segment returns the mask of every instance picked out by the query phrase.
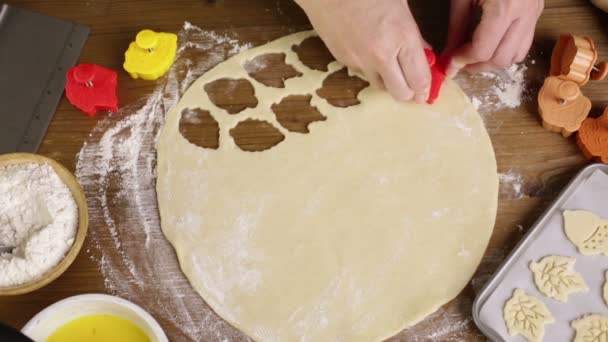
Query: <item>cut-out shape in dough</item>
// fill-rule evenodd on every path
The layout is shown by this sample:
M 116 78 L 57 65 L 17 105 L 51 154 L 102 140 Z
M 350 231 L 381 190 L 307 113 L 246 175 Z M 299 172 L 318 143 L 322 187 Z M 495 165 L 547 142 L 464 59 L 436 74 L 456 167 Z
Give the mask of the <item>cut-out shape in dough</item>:
M 571 257 L 559 256 L 546 256 L 538 262 L 531 262 L 529 267 L 533 274 L 535 284 L 539 291 L 548 297 L 563 302 L 567 302 L 570 293 L 579 292 L 587 292 L 589 289 L 581 275 L 573 270 L 576 259 Z
M 602 293 L 603 299 L 606 305 L 608 305 L 608 271 L 606 271 L 605 274 L 605 281 L 602 289 Z
M 249 81 L 245 79 L 235 79 L 223 78 L 207 83 L 204 87 L 212 103 L 218 107 L 224 109 L 230 114 L 236 114 L 248 108 L 256 108 L 258 101 L 255 96 L 255 92 L 253 87 Z
M 270 123 L 266 121 L 252 119 L 248 119 L 238 123 L 235 127 L 230 130 L 230 134 L 233 138 L 237 146 L 244 151 L 251 152 L 257 152 L 267 150 L 277 145 L 285 139 L 284 135 Z
M 317 121 L 323 121 L 327 119 L 319 112 L 317 108 L 310 105 L 312 95 L 291 95 L 282 99 L 280 103 L 274 103 L 271 107 L 277 118 L 277 120 L 283 127 L 291 132 L 309 133 L 308 127 L 310 123 Z
M 219 124 L 211 115 L 208 111 L 198 108 L 194 109 L 183 109 L 179 125 L 179 130 L 182 135 L 186 139 L 193 144 L 204 148 L 217 149 L 219 146 Z
M 369 83 L 356 76 L 348 76 L 348 68 L 343 68 L 331 74 L 323 81 L 322 88 L 317 90 L 317 94 L 321 97 L 327 100 L 328 103 L 334 106 L 343 108 L 360 104 L 358 97 L 359 92 L 369 86 Z
M 586 211 L 564 211 L 564 225 L 566 234 L 568 238 L 578 249 L 581 254 L 586 255 L 596 255 L 601 254 L 608 255 L 608 221 L 601 218 L 593 213 Z
M 298 56 L 301 62 L 306 66 L 312 69 L 327 72 L 328 70 L 328 65 L 335 60 L 333 56 L 320 37 L 311 37 L 304 40 L 301 44 L 292 46 L 292 49 Z
M 553 317 L 543 302 L 532 296 L 527 295 L 523 289 L 516 289 L 513 295 L 506 303 L 503 310 L 503 315 L 509 334 L 513 336 L 520 334 L 530 342 L 538 342 L 542 341 L 545 331 L 544 325 L 555 322 Z
M 608 341 L 608 317 L 597 314 L 592 314 L 573 321 L 571 324 L 576 333 L 573 342 L 603 342 Z
M 286 57 L 284 53 L 270 53 L 255 57 L 255 58 L 246 62 L 244 67 L 250 76 L 260 83 L 270 87 L 281 88 L 285 88 L 285 80 L 295 77 L 299 77 L 303 75 L 292 66 L 284 62 Z

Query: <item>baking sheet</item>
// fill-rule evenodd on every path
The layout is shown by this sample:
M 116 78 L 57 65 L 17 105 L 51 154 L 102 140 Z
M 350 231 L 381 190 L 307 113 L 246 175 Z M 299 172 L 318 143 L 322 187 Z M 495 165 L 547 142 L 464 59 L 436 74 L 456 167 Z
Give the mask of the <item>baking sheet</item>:
M 509 336 L 503 317 L 503 308 L 505 303 L 512 295 L 515 288 L 521 288 L 528 294 L 544 302 L 555 319 L 553 324 L 545 325 L 545 334 L 544 341 L 571 341 L 574 336 L 574 330 L 569 326 L 572 321 L 584 315 L 593 313 L 608 315 L 608 307 L 602 300 L 602 287 L 604 283 L 604 274 L 608 267 L 608 256 L 584 256 L 578 253 L 575 245 L 568 240 L 564 231 L 562 214 L 564 210 L 587 210 L 599 215 L 603 218 L 608 218 L 608 167 L 597 168 L 577 186 L 572 194 L 564 193 L 567 198 L 560 200 L 550 209 L 546 218 L 542 220 L 537 232 L 532 239 L 523 245 L 518 257 L 507 269 L 503 269 L 499 275 L 502 279 L 490 293 L 482 292 L 477 322 L 481 329 L 493 339 L 500 341 L 526 341 L 521 335 Z M 576 257 L 574 269 L 582 275 L 591 290 L 571 294 L 566 304 L 547 297 L 538 291 L 533 280 L 533 275 L 528 267 L 531 261 L 536 261 L 548 255 L 558 255 Z M 493 287 L 490 282 L 488 292 Z

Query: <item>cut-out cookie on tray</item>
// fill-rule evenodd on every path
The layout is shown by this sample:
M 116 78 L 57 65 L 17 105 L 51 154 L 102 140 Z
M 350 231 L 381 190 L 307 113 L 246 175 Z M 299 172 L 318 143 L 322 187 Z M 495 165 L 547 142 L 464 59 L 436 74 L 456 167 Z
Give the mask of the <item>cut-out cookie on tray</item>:
M 270 53 L 255 57 L 255 58 L 246 62 L 244 66 L 245 69 L 252 78 L 266 86 L 277 88 L 285 88 L 285 80 L 295 77 L 299 77 L 303 75 L 292 66 L 285 63 L 286 54 L 282 53 Z
M 235 114 L 239 113 L 247 108 L 255 108 L 258 103 L 254 88 L 248 80 L 244 79 L 235 79 L 223 78 L 207 83 L 204 87 L 212 103 L 218 107 L 224 109 L 230 114 Z
M 601 254 L 608 255 L 608 220 L 603 219 L 591 212 L 578 210 L 580 211 L 564 211 L 564 225 L 566 234 L 568 238 L 578 249 L 581 254 L 586 255 L 596 255 Z
M 608 340 L 608 317 L 597 314 L 591 314 L 575 320 L 571 323 L 572 328 L 575 330 L 576 334 L 572 342 L 603 342 Z
M 236 144 L 241 150 L 249 152 L 258 152 L 267 150 L 277 145 L 283 141 L 285 137 L 279 130 L 270 123 L 266 121 L 253 119 L 247 119 L 240 122 L 230 130 L 230 134 L 233 138 Z
M 343 68 L 327 76 L 324 80 L 321 88 L 317 90 L 317 95 L 325 99 L 330 104 L 336 107 L 348 107 L 360 104 L 358 97 L 359 92 L 368 87 L 370 83 L 356 76 L 349 76 L 347 68 Z
M 219 124 L 211 115 L 208 111 L 197 108 L 195 109 L 183 109 L 179 125 L 179 131 L 190 143 L 204 148 L 217 149 L 219 146 Z
M 561 256 L 546 256 L 538 262 L 531 262 L 529 267 L 533 274 L 535 284 L 539 291 L 548 297 L 563 302 L 567 302 L 569 294 L 577 292 L 587 292 L 589 289 L 581 275 L 573 270 L 576 258 Z
M 291 95 L 284 98 L 278 103 L 272 104 L 271 109 L 275 114 L 278 122 L 286 129 L 291 132 L 305 133 L 309 133 L 309 124 L 313 122 L 326 120 L 326 117 L 321 114 L 316 107 L 309 105 L 312 98 L 312 95 Z
M 554 318 L 542 301 L 532 296 L 527 295 L 523 289 L 516 289 L 513 295 L 506 303 L 503 310 L 504 319 L 510 336 L 521 335 L 529 342 L 539 342 L 543 339 L 545 331 L 545 325 L 554 322 Z
M 328 71 L 328 65 L 335 60 L 331 53 L 319 37 L 309 37 L 303 41 L 299 45 L 295 45 L 291 48 L 297 55 L 301 62 L 306 66 L 314 70 L 326 72 Z

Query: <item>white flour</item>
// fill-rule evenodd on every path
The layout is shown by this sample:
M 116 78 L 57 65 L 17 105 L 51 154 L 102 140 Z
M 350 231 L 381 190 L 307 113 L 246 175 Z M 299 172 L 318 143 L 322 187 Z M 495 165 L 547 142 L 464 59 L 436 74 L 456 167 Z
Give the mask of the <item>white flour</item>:
M 524 181 L 522 175 L 511 170 L 499 174 L 500 188 L 500 193 L 503 198 L 510 199 L 519 199 L 525 196 L 522 188 Z
M 76 203 L 69 189 L 49 165 L 30 163 L 0 167 L 0 245 L 16 247 L 13 252 L 0 255 L 0 287 L 16 286 L 35 280 L 50 270 L 60 262 L 73 244 L 78 222 L 78 211 Z
M 525 99 L 527 87 L 525 80 L 525 75 L 527 68 L 525 64 L 517 64 L 508 68 L 495 71 L 478 73 L 468 77 L 463 74 L 455 78 L 458 84 L 464 89 L 466 93 L 472 94 L 471 101 L 474 107 L 482 114 L 488 114 L 505 109 L 512 109 L 520 106 Z M 485 89 L 480 92 L 480 88 Z

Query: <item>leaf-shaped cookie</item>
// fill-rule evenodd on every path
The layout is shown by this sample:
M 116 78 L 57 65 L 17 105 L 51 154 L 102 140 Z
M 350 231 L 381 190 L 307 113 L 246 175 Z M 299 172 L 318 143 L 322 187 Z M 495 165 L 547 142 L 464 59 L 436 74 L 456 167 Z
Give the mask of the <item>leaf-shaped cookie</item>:
M 565 231 L 568 238 L 578 249 L 581 254 L 586 255 L 594 255 L 601 254 L 608 255 L 608 220 L 604 220 L 592 213 L 587 211 L 563 211 L 565 227 Z
M 604 342 L 608 340 L 608 317 L 595 314 L 588 315 L 572 322 L 571 325 L 575 330 L 576 334 L 573 342 Z
M 544 325 L 550 323 L 554 323 L 554 318 L 546 307 L 541 301 L 534 297 L 527 295 L 523 289 L 516 289 L 513 295 L 506 303 L 503 310 L 503 316 L 510 335 L 512 336 L 520 334 L 530 342 L 541 342 L 544 335 L 545 329 Z
M 549 297 L 562 302 L 566 302 L 570 293 L 579 292 L 585 292 L 589 290 L 583 278 L 573 268 L 576 258 L 561 256 L 546 256 L 537 263 L 531 261 L 529 268 L 533 273 L 536 286 L 540 292 Z

